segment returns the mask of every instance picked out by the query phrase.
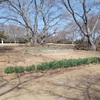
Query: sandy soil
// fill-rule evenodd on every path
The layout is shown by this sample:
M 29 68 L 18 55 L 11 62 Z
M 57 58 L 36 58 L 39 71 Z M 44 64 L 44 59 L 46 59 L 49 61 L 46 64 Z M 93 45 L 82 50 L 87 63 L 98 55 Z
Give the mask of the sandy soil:
M 13 65 L 21 65 L 25 66 L 33 64 L 36 64 L 47 61 L 64 59 L 73 58 L 95 57 L 100 57 L 100 52 L 90 51 L 77 51 L 70 49 L 71 50 L 65 49 L 60 50 L 54 49 L 56 50 L 46 49 L 38 49 L 34 47 L 24 47 L 26 46 L 21 47 L 17 46 L 18 47 L 12 47 L 8 46 L 10 47 L 0 47 L 0 100 L 100 100 L 100 64 L 96 64 L 84 65 L 78 67 L 72 68 L 68 68 L 52 70 L 40 71 L 34 71 L 33 73 L 29 73 L 17 74 L 6 75 L 3 71 L 6 66 Z

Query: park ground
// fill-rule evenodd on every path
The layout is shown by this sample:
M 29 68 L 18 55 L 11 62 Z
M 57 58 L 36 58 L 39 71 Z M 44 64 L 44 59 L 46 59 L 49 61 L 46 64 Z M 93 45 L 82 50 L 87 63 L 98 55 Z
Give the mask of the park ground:
M 68 59 L 73 58 L 79 58 L 96 57 L 100 57 L 100 52 L 96 51 L 85 51 L 79 50 L 67 49 L 67 46 L 60 46 L 62 45 L 47 47 L 49 46 L 43 47 L 33 47 L 21 45 L 4 45 L 6 46 L 0 45 L 0 100 L 100 100 L 100 63 L 96 64 L 82 65 L 77 67 L 60 69 L 60 68 L 53 70 L 37 71 L 31 72 L 33 73 L 16 74 L 12 74 L 8 75 L 4 73 L 4 69 L 8 66 L 25 66 L 25 67 L 29 65 L 43 63 L 41 62 L 46 62 L 54 60 Z

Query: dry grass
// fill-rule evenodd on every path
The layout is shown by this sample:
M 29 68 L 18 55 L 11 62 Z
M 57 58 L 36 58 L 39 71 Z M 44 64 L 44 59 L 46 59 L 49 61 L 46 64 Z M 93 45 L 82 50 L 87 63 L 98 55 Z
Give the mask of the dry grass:
M 100 90 L 100 64 L 92 64 L 84 66 L 81 66 L 73 68 L 58 69 L 54 70 L 39 71 L 35 71 L 32 73 L 26 73 L 18 75 L 17 74 L 7 75 L 3 72 L 3 70 L 6 66 L 13 65 L 21 65 L 25 66 L 33 64 L 37 64 L 43 62 L 54 60 L 67 59 L 72 58 L 76 58 L 95 57 L 100 57 L 100 52 L 90 51 L 84 51 L 78 50 L 80 51 L 69 49 L 69 50 L 65 48 L 64 49 L 60 49 L 54 48 L 55 49 L 49 48 L 33 47 L 17 46 L 7 46 L 3 47 L 4 46 L 0 47 L 0 100 L 100 100 L 100 94 L 99 96 Z

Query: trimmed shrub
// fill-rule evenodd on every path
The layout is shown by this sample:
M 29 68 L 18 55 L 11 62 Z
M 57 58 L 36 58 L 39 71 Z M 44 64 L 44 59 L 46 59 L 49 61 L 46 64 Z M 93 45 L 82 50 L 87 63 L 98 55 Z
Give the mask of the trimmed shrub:
M 25 68 L 21 66 L 17 66 L 14 68 L 14 72 L 17 73 L 23 73 L 25 69 L 23 69 Z
M 35 65 L 31 65 L 31 66 L 26 67 L 26 69 L 24 69 L 28 72 L 32 72 L 31 71 L 35 70 Z
M 96 63 L 100 63 L 100 57 L 94 57 L 90 58 L 84 58 L 80 59 L 82 58 L 76 59 L 67 59 L 69 60 L 65 59 L 58 61 L 54 61 L 46 62 L 39 64 L 35 67 L 35 65 L 32 65 L 25 68 L 21 66 L 17 66 L 15 67 L 9 66 L 6 68 L 5 68 L 4 72 L 8 74 L 15 72 L 16 73 L 23 73 L 25 71 L 30 72 L 34 70 L 35 70 L 35 68 L 38 70 L 55 69 L 58 68 L 62 68 L 71 67 L 78 66 L 84 64 Z
M 93 57 L 91 58 L 86 58 L 80 59 L 82 58 L 76 59 L 70 59 L 66 60 L 66 59 L 58 61 L 45 62 L 38 65 L 37 64 L 37 69 L 40 70 L 51 69 L 62 68 L 69 67 L 78 66 L 84 64 L 96 63 L 100 62 L 100 58 L 98 57 Z
M 48 63 L 47 62 L 43 62 L 45 63 L 38 64 L 37 67 L 38 70 L 42 70 L 49 69 Z
M 10 66 L 9 66 L 5 68 L 4 72 L 8 74 L 14 73 L 14 67 Z

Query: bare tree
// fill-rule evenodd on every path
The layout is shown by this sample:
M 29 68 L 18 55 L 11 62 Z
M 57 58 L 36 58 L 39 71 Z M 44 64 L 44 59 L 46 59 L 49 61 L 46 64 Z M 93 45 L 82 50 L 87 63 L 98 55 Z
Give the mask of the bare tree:
M 68 23 L 64 28 L 64 34 L 66 39 L 70 41 L 68 42 L 71 42 L 73 45 L 74 41 L 75 39 L 76 41 L 78 34 L 79 31 L 78 28 L 74 22 L 72 21 Z
M 58 28 L 59 21 L 61 21 L 61 14 L 56 12 L 60 11 L 59 7 L 58 9 L 56 5 L 55 6 L 55 1 L 50 0 L 46 1 L 44 0 L 40 0 L 41 2 L 40 3 L 40 7 L 41 19 L 43 23 L 43 25 L 41 29 L 40 28 L 40 33 L 42 33 L 41 36 L 42 42 L 41 40 L 42 44 L 45 40 L 45 38 L 46 38 L 56 33 L 56 32 Z
M 0 0 L 0 4 L 3 2 L 10 1 L 8 0 Z
M 37 42 L 35 41 L 34 40 L 36 34 L 37 34 L 36 30 L 37 26 L 37 17 L 38 13 L 37 8 L 36 0 L 31 0 L 29 1 L 25 0 L 19 1 L 21 0 L 10 0 L 6 3 L 8 4 L 5 4 L 5 9 L 9 12 L 11 13 L 7 13 L 5 10 L 6 16 L 5 15 L 0 17 L 2 19 L 8 20 L 11 21 L 17 22 L 17 24 L 21 24 L 20 25 L 25 27 L 29 32 L 30 34 L 29 33 L 30 39 L 31 44 L 33 44 Z
M 85 37 L 87 37 L 88 42 L 89 46 L 89 49 L 96 50 L 96 48 L 95 44 L 93 40 L 92 34 L 93 34 L 97 26 L 100 16 L 100 14 L 98 14 L 98 17 L 97 17 L 95 22 L 92 28 L 93 29 L 90 29 L 89 22 L 90 16 L 89 16 L 92 11 L 93 7 L 94 7 L 100 4 L 100 2 L 97 2 L 93 0 L 94 1 L 88 0 L 90 1 L 84 0 L 75 0 L 77 1 L 73 0 L 75 1 L 71 0 L 60 0 L 62 4 L 72 16 L 75 22 L 82 33 Z M 82 27 L 83 25 L 84 23 L 84 28 Z M 78 9 L 76 7 L 77 5 Z M 97 12 L 96 8 L 95 9 Z
M 25 1 L 24 2 L 19 0 L 9 0 L 6 5 L 7 6 L 4 6 L 6 10 L 10 12 L 10 13 L 5 12 L 6 14 L 6 16 L 4 16 L 0 17 L 6 20 L 13 21 L 14 21 L 20 24 L 21 25 L 22 25 L 30 30 L 33 35 L 34 33 L 34 32 L 30 25 L 29 20 L 28 16 L 29 17 L 31 17 L 27 14 L 28 6 L 24 3 L 30 3 Z M 26 5 L 26 10 L 25 8 Z
M 61 19 L 60 17 L 60 13 L 56 13 L 58 12 L 58 9 L 54 7 L 54 2 L 50 2 L 53 0 L 46 0 L 48 1 L 41 0 L 37 1 L 37 0 L 9 0 L 4 6 L 3 4 L 3 8 L 5 8 L 6 9 L 4 13 L 6 14 L 2 16 L 0 16 L 0 19 L 5 19 L 5 21 L 17 22 L 17 24 L 22 26 L 26 28 L 27 30 L 28 36 L 29 34 L 30 41 L 32 45 L 35 44 L 37 44 L 39 38 L 43 39 L 39 41 L 44 41 L 44 38 L 49 36 L 53 34 L 57 31 L 57 27 L 58 23 Z M 8 13 L 9 12 L 11 13 Z
M 27 39 L 26 35 L 27 33 L 26 34 L 26 29 L 22 27 L 20 27 L 16 25 L 5 25 L 1 28 L 5 31 L 5 35 L 8 37 L 6 42 L 10 42 L 19 43 L 19 40 L 20 38 Z M 22 41 L 23 41 L 23 40 L 22 39 Z

